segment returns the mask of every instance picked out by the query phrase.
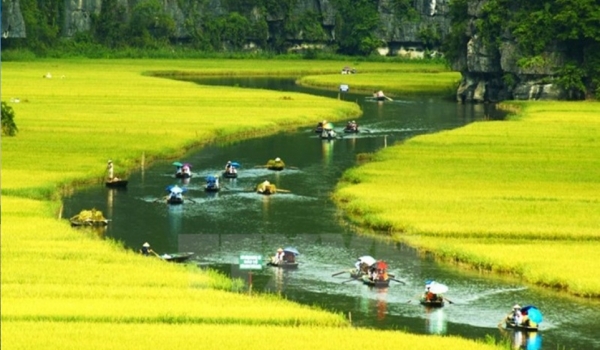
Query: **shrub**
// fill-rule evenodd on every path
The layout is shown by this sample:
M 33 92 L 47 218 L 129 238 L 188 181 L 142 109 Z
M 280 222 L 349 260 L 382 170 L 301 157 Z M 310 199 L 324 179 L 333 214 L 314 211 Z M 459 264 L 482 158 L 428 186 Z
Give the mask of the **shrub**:
M 15 136 L 18 131 L 18 129 L 14 121 L 14 109 L 5 102 L 3 100 L 1 103 L 1 117 L 2 131 L 2 135 Z

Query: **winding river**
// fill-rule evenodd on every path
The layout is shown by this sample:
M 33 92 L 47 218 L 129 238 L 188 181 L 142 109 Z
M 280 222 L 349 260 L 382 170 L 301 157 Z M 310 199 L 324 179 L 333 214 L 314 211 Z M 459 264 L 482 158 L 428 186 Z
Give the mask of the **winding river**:
M 454 335 L 476 339 L 489 336 L 510 341 L 515 349 L 600 349 L 600 342 L 596 334 L 600 320 L 600 305 L 527 285 L 518 280 L 498 277 L 461 270 L 419 255 L 410 247 L 371 236 L 350 224 L 330 200 L 332 190 L 344 171 L 357 164 L 357 154 L 375 151 L 416 135 L 460 127 L 472 121 L 501 118 L 491 105 L 465 105 L 429 98 L 402 99 L 381 103 L 368 101 L 364 95 L 349 93 L 316 90 L 297 86 L 289 79 L 247 78 L 216 78 L 197 81 L 203 84 L 214 84 L 310 93 L 358 102 L 365 114 L 357 120 L 363 132 L 329 141 L 319 139 L 310 127 L 222 146 L 212 145 L 185 155 L 178 161 L 191 163 L 194 176 L 184 184 L 192 201 L 180 206 L 168 206 L 158 200 L 166 194 L 165 186 L 183 183 L 174 178 L 173 160 L 158 163 L 131 175 L 127 190 L 109 189 L 99 186 L 82 190 L 64 199 L 64 216 L 76 215 L 81 209 L 98 208 L 112 221 L 109 226 L 97 234 L 123 242 L 126 247 L 136 250 L 147 240 L 157 252 L 194 251 L 192 262 L 253 283 L 253 290 L 283 294 L 288 299 L 344 314 L 357 326 L 385 329 L 399 329 L 414 333 Z M 332 275 L 352 267 L 356 257 L 370 255 L 387 261 L 396 278 L 406 283 L 394 282 L 386 289 L 372 289 L 355 281 L 348 281 L 348 274 Z M 298 270 L 286 270 L 271 268 L 251 272 L 239 269 L 239 256 L 244 253 L 268 256 L 284 246 L 295 246 L 300 252 Z M 505 332 L 496 326 L 515 303 L 537 305 L 545 316 L 539 333 Z M 427 309 L 419 305 L 417 298 L 429 278 L 450 286 L 446 297 L 454 303 L 439 309 Z M 219 174 L 228 160 L 240 162 L 239 178 L 232 180 L 224 179 L 225 189 L 215 194 L 204 193 L 204 176 Z M 267 197 L 248 190 L 265 179 L 290 192 Z M 281 157 L 289 167 L 282 172 L 273 172 L 259 167 L 275 157 Z M 345 123 L 339 123 L 339 131 Z

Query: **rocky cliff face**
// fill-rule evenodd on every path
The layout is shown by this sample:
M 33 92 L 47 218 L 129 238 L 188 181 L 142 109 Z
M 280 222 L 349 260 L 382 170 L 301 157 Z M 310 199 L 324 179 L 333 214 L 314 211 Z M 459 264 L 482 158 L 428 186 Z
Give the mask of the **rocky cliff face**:
M 414 19 L 401 21 L 393 11 L 393 0 L 380 0 L 378 6 L 381 22 L 381 28 L 376 35 L 389 46 L 381 48 L 380 53 L 393 55 L 398 54 L 417 58 L 422 57 L 424 44 L 419 37 L 419 32 L 425 28 L 436 28 L 442 37 L 448 33 L 449 25 L 449 20 L 447 16 L 449 0 L 414 0 L 413 6 L 419 15 L 419 19 Z M 65 19 L 63 35 L 69 37 L 78 32 L 89 30 L 91 25 L 91 15 L 100 13 L 102 0 L 65 0 Z M 331 38 L 335 38 L 334 30 L 337 12 L 334 3 L 330 0 L 299 0 L 295 2 L 294 14 L 300 14 L 308 12 L 319 14 L 322 19 L 322 26 Z M 2 31 L 5 38 L 21 38 L 26 37 L 26 29 L 21 12 L 18 0 L 2 0 Z M 191 4 L 192 0 L 162 0 L 165 11 L 174 19 L 176 26 L 176 34 L 179 39 L 184 39 L 188 36 L 184 24 L 187 19 L 184 8 L 192 8 Z M 225 13 L 223 0 L 211 0 L 208 7 L 214 15 L 221 15 Z M 120 0 L 119 3 L 125 7 L 130 13 L 137 0 Z M 284 19 L 276 15 L 265 15 L 267 22 L 280 21 Z M 252 11 L 255 16 L 264 16 L 258 11 Z M 297 38 L 301 38 L 302 34 L 298 33 Z
M 492 102 L 510 99 L 521 100 L 553 100 L 570 98 L 566 92 L 555 84 L 549 83 L 549 78 L 553 76 L 555 69 L 563 65 L 565 60 L 564 51 L 559 47 L 551 48 L 544 53 L 540 62 L 526 66 L 520 65 L 518 61 L 522 56 L 514 40 L 508 32 L 502 36 L 500 48 L 491 47 L 484 42 L 478 34 L 475 22 L 481 15 L 481 8 L 489 0 L 472 0 L 469 4 L 468 14 L 471 18 L 465 34 L 469 39 L 466 47 L 462 55 L 453 65 L 453 69 L 461 72 L 463 78 L 457 91 L 457 100 L 461 102 Z
M 26 37 L 25 23 L 21 12 L 19 0 L 2 0 L 2 38 L 22 38 Z
M 453 64 L 454 69 L 461 72 L 462 79 L 456 95 L 457 100 L 461 102 L 491 102 L 509 99 L 562 99 L 571 97 L 566 92 L 550 82 L 554 70 L 565 62 L 564 50 L 557 46 L 547 51 L 539 63 L 524 66 L 518 62 L 521 55 L 516 44 L 509 33 L 503 34 L 501 47 L 491 47 L 484 42 L 478 34 L 475 22 L 481 15 L 481 10 L 488 0 L 470 0 L 468 10 L 470 20 L 465 34 L 468 38 L 468 42 L 461 55 Z M 413 7 L 419 18 L 402 19 L 394 9 L 395 2 L 391 0 L 379 0 L 378 9 L 380 20 L 380 28 L 376 34 L 386 45 L 378 49 L 381 55 L 399 55 L 412 58 L 423 58 L 425 44 L 420 33 L 424 30 L 433 28 L 440 37 L 444 38 L 450 31 L 449 4 L 450 0 L 413 0 Z M 63 35 L 69 37 L 76 33 L 89 30 L 91 25 L 91 15 L 100 13 L 102 0 L 65 0 L 65 20 Z M 331 40 L 335 40 L 335 28 L 337 11 L 333 0 L 297 0 L 293 12 L 298 16 L 307 12 L 318 14 L 325 31 Z M 26 28 L 20 8 L 19 0 L 2 0 L 2 34 L 4 38 L 26 38 Z M 193 0 L 163 0 L 164 9 L 175 21 L 177 38 L 184 39 L 189 35 L 184 24 L 188 17 L 185 12 L 194 7 Z M 210 0 L 207 7 L 214 16 L 226 14 L 224 0 Z M 284 21 L 283 15 L 264 15 L 256 8 L 251 14 L 257 18 L 264 17 L 267 22 Z M 120 3 L 129 13 L 138 0 L 119 0 Z M 302 33 L 297 33 L 292 39 L 297 41 L 296 47 L 303 48 Z

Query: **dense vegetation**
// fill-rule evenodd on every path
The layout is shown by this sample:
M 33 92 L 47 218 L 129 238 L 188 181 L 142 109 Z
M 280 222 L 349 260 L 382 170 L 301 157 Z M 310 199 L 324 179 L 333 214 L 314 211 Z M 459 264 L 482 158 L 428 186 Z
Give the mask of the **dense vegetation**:
M 2 39 L 2 47 L 12 49 L 27 49 L 38 55 L 60 56 L 60 52 L 77 53 L 95 57 L 103 57 L 113 50 L 140 49 L 181 48 L 211 52 L 252 50 L 256 48 L 275 54 L 285 53 L 294 43 L 327 44 L 335 52 L 353 55 L 370 55 L 382 42 L 374 37 L 381 24 L 377 10 L 378 2 L 370 0 L 334 0 L 333 5 L 339 9 L 335 27 L 336 35 L 332 35 L 333 26 L 326 26 L 321 15 L 311 10 L 297 11 L 297 0 L 227 0 L 222 2 L 223 9 L 215 9 L 213 4 L 207 0 L 177 2 L 185 16 L 183 28 L 179 30 L 172 15 L 168 14 L 162 2 L 155 0 L 141 0 L 129 11 L 116 0 L 102 0 L 101 12 L 92 15 L 90 30 L 76 33 L 70 38 L 66 38 L 65 3 L 61 0 L 20 0 L 21 8 L 27 30 L 27 37 L 23 39 Z M 410 0 L 393 0 L 391 9 L 398 20 L 415 20 L 417 16 Z
M 600 98 L 600 10 L 600 2 L 596 0 L 559 0 L 555 1 L 543 0 L 516 1 L 506 0 L 488 0 L 483 4 L 476 20 L 472 24 L 468 14 L 469 0 L 453 0 L 451 8 L 452 34 L 446 42 L 446 51 L 450 58 L 456 60 L 460 52 L 465 50 L 467 42 L 466 32 L 469 27 L 482 37 L 485 43 L 491 48 L 496 60 L 500 61 L 500 49 L 509 40 L 517 43 L 520 58 L 518 63 L 521 68 L 533 69 L 545 67 L 552 54 L 558 52 L 567 59 L 554 72 L 558 78 L 556 82 L 564 88 L 571 91 L 575 96 L 594 95 Z M 505 82 L 510 83 L 513 77 L 505 76 Z
M 14 114 L 14 110 L 7 102 L 1 101 L 1 115 L 2 135 L 11 136 L 15 136 L 18 131 L 18 128 L 14 120 L 15 116 Z

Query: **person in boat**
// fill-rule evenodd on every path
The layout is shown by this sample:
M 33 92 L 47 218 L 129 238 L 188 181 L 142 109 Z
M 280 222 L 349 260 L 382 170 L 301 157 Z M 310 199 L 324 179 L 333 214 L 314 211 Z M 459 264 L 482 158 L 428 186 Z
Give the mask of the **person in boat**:
M 114 169 L 113 165 L 112 160 L 108 160 L 107 167 L 108 177 L 108 181 L 114 181 L 118 180 L 118 179 L 114 177 Z
M 272 260 L 274 264 L 279 264 L 283 262 L 284 260 L 284 252 L 282 248 L 279 248 L 276 253 Z
M 176 175 L 178 176 L 182 174 L 182 166 L 178 166 L 180 165 L 176 166 Z
M 268 180 L 265 180 L 265 181 L 261 183 L 257 186 L 256 190 L 258 193 L 262 193 L 270 189 L 271 184 L 270 183 Z
M 382 260 L 378 260 L 371 268 L 372 270 L 370 278 L 374 281 L 380 280 L 381 281 L 385 281 L 388 279 L 387 268 L 387 264 Z
M 356 274 L 357 274 L 361 273 L 362 269 L 362 261 L 359 257 L 355 263 Z
M 522 324 L 523 322 L 523 316 L 521 312 L 521 306 L 517 304 L 515 305 L 514 305 L 512 310 L 508 315 L 507 313 L 506 320 L 507 322 L 512 323 L 518 326 Z
M 225 172 L 229 174 L 235 174 L 237 171 L 235 167 L 230 160 L 226 164 L 225 168 Z
M 359 128 L 358 127 L 357 123 L 353 120 L 354 121 L 349 121 L 347 124 L 346 129 L 351 131 L 355 131 Z
M 386 98 L 386 97 L 382 90 L 376 90 L 373 92 L 373 96 L 376 100 L 381 101 L 385 100 Z
M 150 244 L 147 242 L 145 242 L 142 246 L 141 250 L 140 248 L 140 253 L 143 255 L 148 256 L 151 254 L 156 254 L 151 248 Z
M 173 186 L 170 190 L 169 194 L 167 197 L 167 201 L 174 200 L 174 199 L 183 200 L 183 191 L 177 189 L 181 189 L 177 186 Z
M 191 176 L 191 174 L 190 167 L 186 164 L 187 165 L 183 165 L 182 169 L 181 167 L 182 174 L 187 176 Z
M 435 282 L 433 281 L 426 281 L 425 291 L 423 297 L 427 302 L 435 302 L 443 300 L 443 296 L 440 294 L 436 294 L 430 291 L 431 285 Z
M 218 176 L 208 176 L 206 179 L 206 187 L 212 189 L 219 188 L 219 183 Z

